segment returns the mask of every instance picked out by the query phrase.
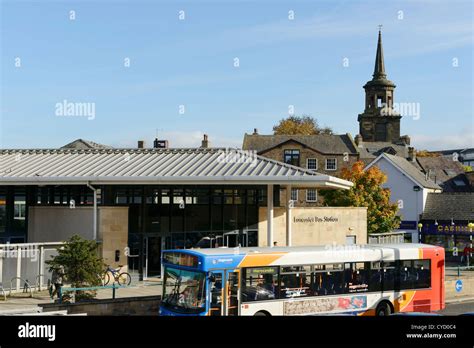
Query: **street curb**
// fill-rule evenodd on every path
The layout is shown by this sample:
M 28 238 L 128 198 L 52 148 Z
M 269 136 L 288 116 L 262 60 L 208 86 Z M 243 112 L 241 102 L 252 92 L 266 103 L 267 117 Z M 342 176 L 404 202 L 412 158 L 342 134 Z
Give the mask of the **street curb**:
M 474 297 L 459 297 L 461 298 L 456 298 L 448 300 L 445 300 L 446 305 L 447 304 L 452 303 L 457 303 L 467 301 L 474 301 Z

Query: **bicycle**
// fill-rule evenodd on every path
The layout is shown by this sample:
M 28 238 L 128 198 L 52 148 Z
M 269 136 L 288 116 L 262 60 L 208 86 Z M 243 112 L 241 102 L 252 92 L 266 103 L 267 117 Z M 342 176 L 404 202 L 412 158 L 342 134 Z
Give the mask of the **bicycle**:
M 120 272 L 120 271 L 123 266 L 124 265 L 119 265 L 119 269 L 110 268 L 112 267 L 108 266 L 102 277 L 103 285 L 108 285 L 111 279 L 110 273 L 111 274 L 112 274 L 114 281 L 115 282 L 116 282 L 120 285 L 130 285 L 131 281 L 131 277 L 129 273 L 125 272 Z

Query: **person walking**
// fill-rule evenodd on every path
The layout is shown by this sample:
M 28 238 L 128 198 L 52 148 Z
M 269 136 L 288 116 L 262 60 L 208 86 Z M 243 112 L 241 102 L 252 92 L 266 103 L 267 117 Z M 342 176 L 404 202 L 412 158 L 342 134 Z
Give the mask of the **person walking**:
M 63 284 L 64 279 L 64 268 L 62 265 L 54 268 L 52 272 L 52 277 L 51 281 L 54 287 L 54 288 L 51 293 L 51 298 L 55 298 L 54 297 L 56 294 L 59 300 L 60 294 L 60 290 Z

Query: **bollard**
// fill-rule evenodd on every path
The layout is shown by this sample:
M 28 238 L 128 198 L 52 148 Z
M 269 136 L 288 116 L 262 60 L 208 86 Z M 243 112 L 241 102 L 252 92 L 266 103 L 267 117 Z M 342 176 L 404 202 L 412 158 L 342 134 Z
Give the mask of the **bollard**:
M 457 270 L 457 276 L 460 277 L 460 265 L 458 265 Z
M 113 290 L 113 299 L 115 299 L 115 293 L 116 289 L 115 291 L 116 287 L 115 289 L 115 283 L 113 283 L 112 292 Z

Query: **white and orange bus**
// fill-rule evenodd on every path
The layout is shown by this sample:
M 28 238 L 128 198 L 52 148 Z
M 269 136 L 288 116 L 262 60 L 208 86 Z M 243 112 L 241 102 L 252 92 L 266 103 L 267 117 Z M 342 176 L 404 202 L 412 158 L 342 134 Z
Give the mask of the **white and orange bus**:
M 164 268 L 163 293 L 160 309 L 160 315 L 306 315 L 329 314 L 384 315 L 400 312 L 430 312 L 444 309 L 444 248 L 421 244 L 384 244 L 380 245 L 362 245 L 298 247 L 189 249 L 164 251 L 162 256 Z

